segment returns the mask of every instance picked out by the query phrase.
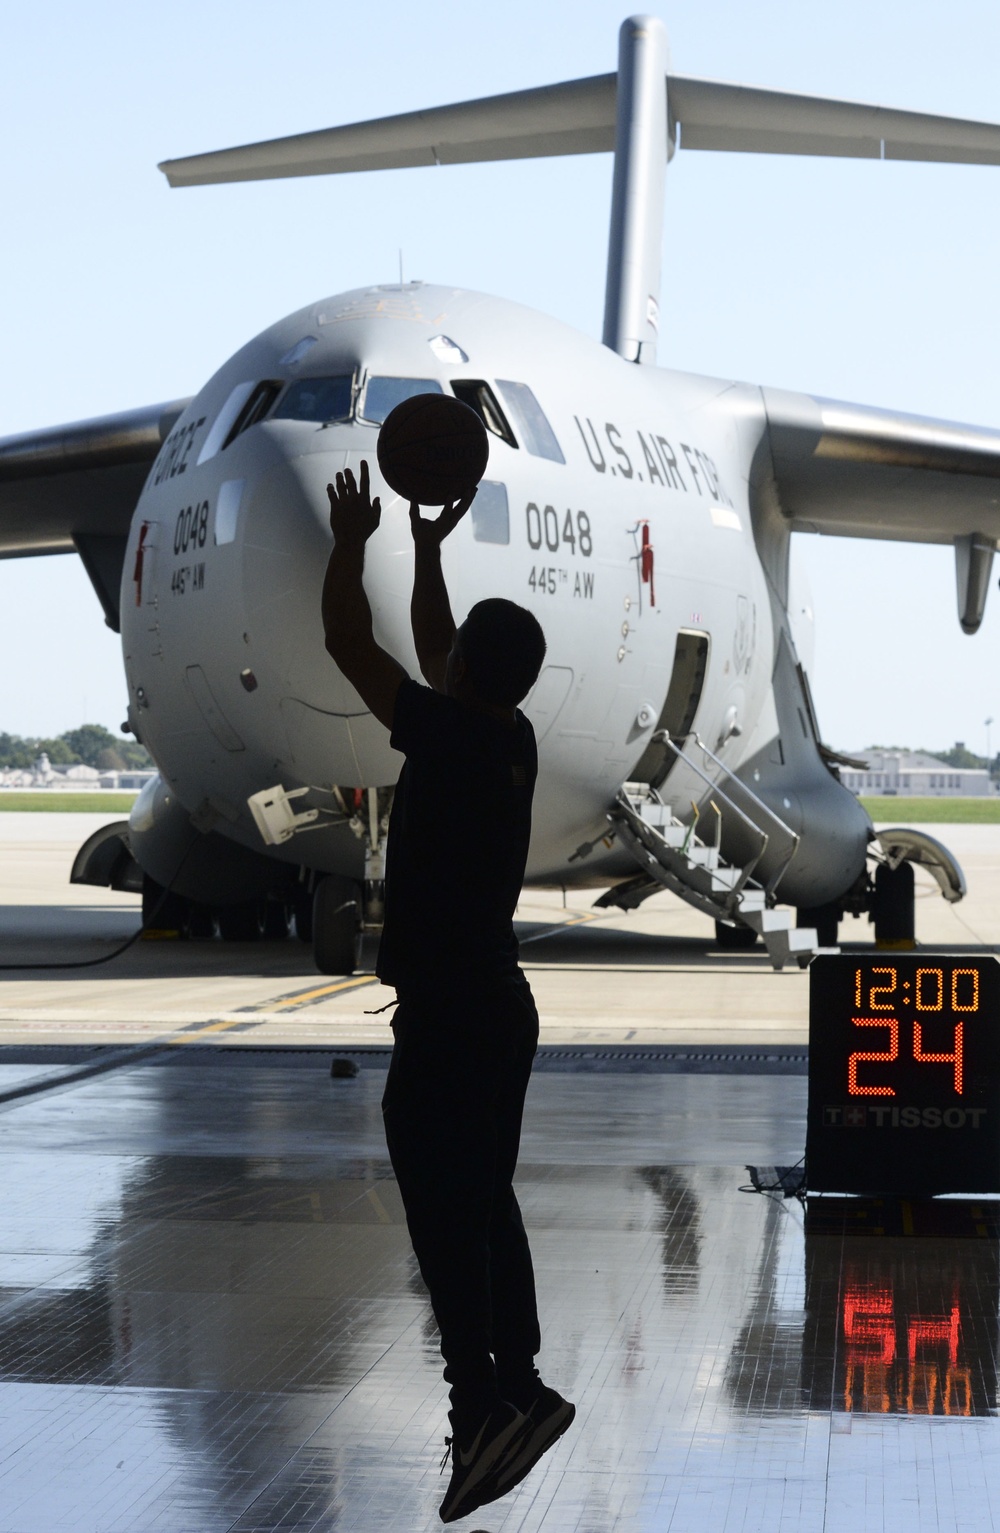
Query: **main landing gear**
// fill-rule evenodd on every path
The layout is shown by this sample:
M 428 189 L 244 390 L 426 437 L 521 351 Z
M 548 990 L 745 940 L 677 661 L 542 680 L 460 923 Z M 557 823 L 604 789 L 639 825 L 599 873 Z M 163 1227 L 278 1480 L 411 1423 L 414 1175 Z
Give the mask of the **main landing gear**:
M 289 937 L 292 909 L 286 896 L 275 896 L 226 905 L 210 906 L 173 893 L 166 893 L 161 885 L 145 874 L 142 881 L 142 918 L 146 937 L 150 939 L 185 939 L 198 942 L 212 941 L 216 936 L 228 942 L 277 941 Z
M 303 885 L 288 898 L 269 898 L 211 907 L 165 891 L 147 875 L 143 882 L 143 921 L 148 939 L 206 942 L 216 939 L 236 943 L 287 941 L 293 928 L 298 939 L 312 945 L 316 965 L 321 973 L 350 975 L 361 961 L 363 887 L 351 880 L 330 874 L 317 880 L 312 890 Z
M 311 917 L 311 933 L 316 966 L 322 974 L 351 975 L 360 963 L 363 930 L 361 892 L 356 882 L 329 874 L 317 884 L 313 897 Z

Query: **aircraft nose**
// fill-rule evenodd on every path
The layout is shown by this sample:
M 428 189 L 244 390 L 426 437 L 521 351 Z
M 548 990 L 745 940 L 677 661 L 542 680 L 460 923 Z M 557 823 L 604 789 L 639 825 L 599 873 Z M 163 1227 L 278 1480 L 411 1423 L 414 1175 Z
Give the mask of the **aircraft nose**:
M 366 549 L 365 582 L 378 642 L 407 664 L 409 591 L 412 568 L 408 522 L 398 500 L 380 478 L 374 452 L 374 432 L 365 432 L 366 440 L 355 447 L 313 452 L 273 465 L 254 490 L 244 548 L 245 596 L 249 630 L 267 649 L 278 694 L 283 733 L 295 769 L 304 781 L 364 784 L 395 781 L 399 759 L 389 750 L 386 732 L 326 651 L 321 606 L 324 579 L 333 542 L 327 487 L 349 468 L 358 483 L 363 459 L 368 461 L 373 496 L 383 494 L 382 523 Z

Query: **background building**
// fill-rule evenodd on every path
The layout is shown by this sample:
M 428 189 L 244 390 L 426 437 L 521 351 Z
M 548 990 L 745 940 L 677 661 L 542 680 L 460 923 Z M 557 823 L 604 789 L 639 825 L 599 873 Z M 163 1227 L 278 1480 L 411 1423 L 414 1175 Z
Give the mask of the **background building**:
M 901 749 L 870 748 L 846 753 L 856 760 L 866 762 L 866 770 L 842 767 L 839 773 L 844 785 L 859 796 L 904 796 L 908 797 L 989 796 L 996 791 L 986 767 L 955 766 L 925 752 L 914 752 Z
M 156 775 L 155 769 L 99 769 L 83 763 L 54 766 L 43 751 L 30 767 L 0 768 L 0 789 L 89 792 L 107 789 L 113 791 L 138 791 L 144 783 Z

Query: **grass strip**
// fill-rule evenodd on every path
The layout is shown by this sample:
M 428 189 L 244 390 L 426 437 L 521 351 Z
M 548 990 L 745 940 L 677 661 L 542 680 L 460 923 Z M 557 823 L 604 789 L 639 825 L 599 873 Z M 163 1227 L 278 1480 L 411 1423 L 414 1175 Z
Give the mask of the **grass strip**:
M 0 811 L 75 813 L 100 813 L 127 814 L 131 809 L 137 795 L 131 792 L 98 791 L 77 793 L 63 790 L 41 791 L 35 792 L 29 791 L 8 790 L 0 792 Z
M 911 798 L 886 796 L 862 797 L 860 801 L 874 821 L 881 824 L 903 825 L 913 823 L 970 823 L 989 824 L 1000 823 L 1000 794 L 992 798 L 969 797 Z
M 1000 794 L 990 798 L 956 797 L 913 798 L 884 796 L 862 797 L 860 801 L 874 820 L 880 823 L 1000 823 Z M 0 795 L 0 811 L 128 814 L 135 800 L 136 793 L 103 791 L 76 793 L 62 790 L 38 791 L 1 790 Z

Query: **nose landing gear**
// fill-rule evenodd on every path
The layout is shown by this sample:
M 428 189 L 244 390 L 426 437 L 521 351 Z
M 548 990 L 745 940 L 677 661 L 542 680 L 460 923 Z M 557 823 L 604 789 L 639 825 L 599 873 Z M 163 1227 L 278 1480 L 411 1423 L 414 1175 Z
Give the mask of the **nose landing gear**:
M 365 858 L 364 879 L 362 885 L 337 875 L 327 875 L 316 885 L 311 912 L 311 937 L 316 965 L 320 973 L 350 975 L 360 964 L 363 934 L 380 934 L 384 915 L 385 846 L 393 788 L 353 789 L 353 813 L 350 820 L 351 830 L 364 842 Z M 338 797 L 348 813 L 346 799 L 352 790 L 338 790 Z M 297 916 L 299 934 L 304 935 Z

